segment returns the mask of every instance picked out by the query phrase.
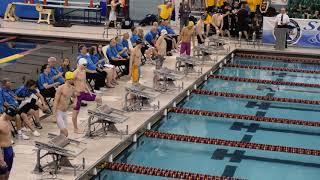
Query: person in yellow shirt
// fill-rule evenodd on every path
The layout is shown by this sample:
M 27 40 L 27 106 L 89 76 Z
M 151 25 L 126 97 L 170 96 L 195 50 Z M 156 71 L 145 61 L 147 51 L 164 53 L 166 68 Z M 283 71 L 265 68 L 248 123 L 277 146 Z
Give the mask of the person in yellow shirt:
M 173 10 L 173 7 L 171 2 L 169 1 L 165 4 L 159 5 L 158 7 L 159 17 L 164 20 L 170 20 Z
M 224 4 L 225 0 L 216 0 L 216 4 L 215 2 L 216 7 L 221 8 Z
M 247 3 L 250 9 L 251 14 L 252 13 L 256 12 L 257 5 L 260 5 L 261 4 L 261 0 L 246 0 Z
M 204 20 L 204 24 L 205 34 L 207 38 L 209 34 L 209 32 L 211 27 L 213 27 L 212 20 L 212 14 L 211 12 L 207 13 L 209 12 L 205 12 L 203 16 L 205 17 Z
M 208 12 L 214 12 L 215 0 L 205 0 L 206 10 Z

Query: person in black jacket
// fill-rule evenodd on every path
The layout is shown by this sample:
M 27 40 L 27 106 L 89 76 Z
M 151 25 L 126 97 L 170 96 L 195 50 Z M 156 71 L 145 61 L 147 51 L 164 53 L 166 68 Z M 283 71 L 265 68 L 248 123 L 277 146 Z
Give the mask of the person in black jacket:
M 190 13 L 191 13 L 191 9 L 187 0 L 183 0 L 181 4 L 180 5 L 179 11 L 180 23 L 180 32 L 184 26 L 186 26 L 189 21 Z

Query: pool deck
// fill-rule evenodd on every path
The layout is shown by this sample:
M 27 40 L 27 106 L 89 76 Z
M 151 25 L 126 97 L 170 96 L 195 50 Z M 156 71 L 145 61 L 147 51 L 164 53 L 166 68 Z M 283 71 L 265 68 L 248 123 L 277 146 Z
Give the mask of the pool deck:
M 104 25 L 95 26 L 83 25 L 73 25 L 70 27 L 56 27 L 43 23 L 38 24 L 34 21 L 7 22 L 0 18 L 0 23 L 1 25 L 0 30 L 0 34 L 3 34 L 19 36 L 19 35 L 24 36 L 31 36 L 42 38 L 40 37 L 50 38 L 76 40 L 99 41 L 104 41 L 108 42 L 113 37 L 117 34 L 117 30 L 113 28 L 109 29 L 108 37 L 106 34 L 104 37 Z M 126 32 L 130 32 L 130 29 L 121 29 L 118 33 L 122 34 Z
M 75 179 L 73 170 L 62 169 L 56 177 L 48 173 L 38 174 L 32 173 L 36 163 L 36 153 L 34 145 L 34 141 L 48 142 L 47 133 L 53 133 L 58 134 L 58 129 L 55 123 L 52 123 L 52 116 L 41 121 L 44 128 L 40 131 L 42 137 L 36 138 L 30 135 L 31 139 L 27 141 L 16 140 L 14 145 L 15 157 L 12 173 L 10 179 L 14 180 L 18 180 L 22 179 L 27 180 L 43 179 L 54 178 L 68 180 Z M 25 35 L 26 34 L 40 34 L 44 36 L 58 37 L 79 38 L 85 39 L 89 37 L 100 41 L 102 36 L 103 27 L 86 27 L 74 26 L 70 28 L 57 28 L 43 24 L 37 24 L 35 23 L 30 26 L 30 22 L 17 22 L 11 23 L 0 21 L 1 24 L 0 33 L 4 32 L 8 33 Z M 69 117 L 69 128 L 70 138 L 76 139 L 85 143 L 80 146 L 87 149 L 71 162 L 80 165 L 84 156 L 86 163 L 86 168 L 88 168 L 96 162 L 109 151 L 126 138 L 108 134 L 106 137 L 101 137 L 90 139 L 84 137 L 81 135 L 72 133 L 71 113 L 71 109 L 68 113 Z M 124 101 L 124 96 L 125 92 L 124 87 L 130 85 L 130 78 L 122 77 L 119 82 L 120 84 L 116 88 L 107 90 L 102 93 L 103 104 L 107 104 L 115 108 L 121 109 Z M 116 126 L 123 131 L 128 124 L 130 135 L 134 132 L 155 113 L 151 111 L 145 111 L 143 112 L 128 112 L 127 114 L 130 118 L 124 123 Z M 142 75 L 141 84 L 152 87 L 152 82 L 154 66 L 146 64 L 142 68 Z M 172 101 L 181 91 L 177 91 L 164 93 L 157 97 L 155 102 L 160 101 L 161 108 Z M 95 108 L 95 103 L 88 103 L 88 107 L 82 107 L 78 119 L 78 123 L 84 130 L 88 117 L 87 110 Z M 177 83 L 184 82 L 184 87 L 186 88 L 196 81 L 199 75 L 188 75 Z M 319 53 L 318 49 L 289 48 L 286 52 L 315 53 Z M 164 66 L 174 70 L 176 52 L 172 57 L 167 57 Z M 202 65 L 203 73 L 209 70 L 215 64 L 212 62 Z M 273 50 L 272 46 L 261 46 L 260 50 Z M 244 43 L 241 48 L 254 49 Z M 220 54 L 218 60 L 222 59 L 227 54 Z M 231 51 L 237 48 L 232 42 Z

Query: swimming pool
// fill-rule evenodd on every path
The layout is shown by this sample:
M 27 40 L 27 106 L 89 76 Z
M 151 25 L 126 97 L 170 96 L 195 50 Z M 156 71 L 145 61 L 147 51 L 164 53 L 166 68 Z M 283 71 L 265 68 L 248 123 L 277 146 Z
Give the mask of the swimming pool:
M 0 60 L 14 55 L 22 53 L 29 50 L 37 48 L 37 47 L 39 43 L 34 42 L 34 41 L 23 39 L 19 39 L 15 37 L 9 37 L 7 38 L 0 38 L 0 52 L 1 50 L 0 56 Z
M 168 172 L 163 169 L 181 172 L 195 173 L 213 176 L 220 176 L 232 178 L 268 180 L 272 179 L 281 180 L 317 179 L 320 175 L 320 155 L 319 126 L 320 107 L 318 94 L 320 91 L 319 87 L 305 87 L 304 84 L 316 84 L 320 75 L 312 73 L 299 73 L 283 71 L 264 70 L 232 67 L 223 67 L 214 74 L 232 77 L 254 79 L 249 82 L 244 82 L 221 79 L 209 75 L 207 80 L 187 97 L 177 105 L 177 110 L 172 110 L 135 142 L 113 160 L 117 163 L 126 163 L 128 167 L 102 169 L 94 179 L 164 179 L 162 176 Z M 317 65 L 294 62 L 274 61 L 261 61 L 257 59 L 236 58 L 230 63 L 235 64 L 275 67 L 283 67 L 295 69 L 319 70 Z M 290 85 L 278 85 L 263 83 L 257 80 L 269 80 L 278 83 L 290 82 L 297 83 L 303 83 L 298 86 Z M 148 176 L 143 174 L 157 174 L 150 171 L 159 172 L 157 176 Z M 207 93 L 212 92 L 224 92 L 222 97 L 216 93 Z M 280 150 L 275 150 L 280 146 L 285 146 Z M 163 170 L 158 171 L 149 167 L 162 169 Z M 208 94 L 195 93 L 203 91 Z M 262 100 L 257 96 L 264 96 Z M 129 172 L 141 172 L 139 173 L 127 173 Z M 130 165 L 139 166 L 134 168 Z M 316 123 L 311 125 L 309 122 Z

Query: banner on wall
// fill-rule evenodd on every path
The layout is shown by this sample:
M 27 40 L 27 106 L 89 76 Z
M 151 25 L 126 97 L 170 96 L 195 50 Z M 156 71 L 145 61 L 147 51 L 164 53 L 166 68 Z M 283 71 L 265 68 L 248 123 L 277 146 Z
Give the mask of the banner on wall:
M 271 4 L 274 5 L 287 5 L 288 4 L 288 0 L 271 0 Z
M 288 44 L 295 45 L 301 47 L 319 47 L 320 49 L 320 20 L 306 19 L 299 19 L 291 18 L 290 21 L 289 36 L 287 40 Z M 274 33 L 275 21 L 275 17 L 264 17 L 263 22 L 263 41 L 264 43 L 275 44 L 275 37 Z

